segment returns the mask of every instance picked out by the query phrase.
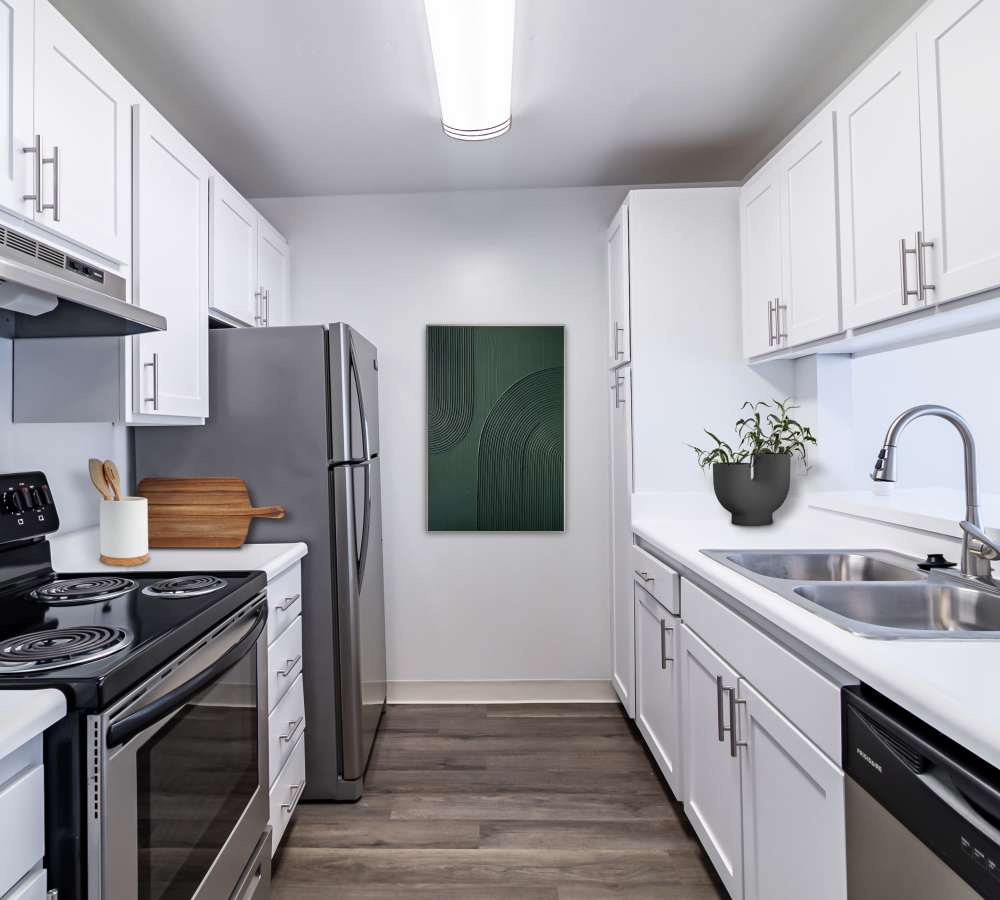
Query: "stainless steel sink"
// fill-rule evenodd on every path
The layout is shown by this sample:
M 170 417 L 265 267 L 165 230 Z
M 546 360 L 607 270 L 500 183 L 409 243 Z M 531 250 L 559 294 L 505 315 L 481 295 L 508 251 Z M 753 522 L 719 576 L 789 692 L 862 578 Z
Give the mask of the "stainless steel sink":
M 706 555 L 806 610 L 846 630 L 865 637 L 887 639 L 1000 639 L 1000 591 L 950 572 L 924 573 L 916 567 L 917 560 L 886 550 L 795 550 L 703 550 Z
M 740 551 L 726 554 L 726 561 L 765 577 L 787 580 L 804 581 L 900 581 L 920 580 L 923 576 L 912 561 L 900 556 L 895 558 L 900 562 L 887 561 L 885 552 L 873 553 L 859 551 Z
M 799 586 L 793 590 L 796 594 L 822 610 L 850 621 L 882 629 L 927 632 L 944 636 L 973 636 L 967 633 L 1000 636 L 1000 594 L 933 580 L 916 582 L 864 584 L 860 583 L 823 583 Z

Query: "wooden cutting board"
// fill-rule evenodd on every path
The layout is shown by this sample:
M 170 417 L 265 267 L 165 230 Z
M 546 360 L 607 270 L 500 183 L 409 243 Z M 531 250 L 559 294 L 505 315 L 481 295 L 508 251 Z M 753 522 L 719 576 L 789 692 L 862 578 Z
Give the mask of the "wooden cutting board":
M 252 507 L 248 487 L 240 477 L 191 477 L 186 478 L 145 478 L 138 486 L 137 495 L 147 498 L 149 511 L 149 546 L 155 548 L 238 548 L 244 544 L 253 518 L 282 519 L 286 513 L 281 506 Z

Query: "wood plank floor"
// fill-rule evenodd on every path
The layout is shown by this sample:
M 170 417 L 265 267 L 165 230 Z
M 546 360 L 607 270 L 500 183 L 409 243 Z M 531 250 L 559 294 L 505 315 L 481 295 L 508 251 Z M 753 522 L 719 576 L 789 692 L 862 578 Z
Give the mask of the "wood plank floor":
M 685 818 L 656 771 L 637 732 L 616 704 L 393 706 L 387 710 L 368 771 L 365 796 L 356 805 L 301 803 L 274 865 L 273 900 L 394 900 L 401 897 L 417 900 L 712 900 L 725 896 Z

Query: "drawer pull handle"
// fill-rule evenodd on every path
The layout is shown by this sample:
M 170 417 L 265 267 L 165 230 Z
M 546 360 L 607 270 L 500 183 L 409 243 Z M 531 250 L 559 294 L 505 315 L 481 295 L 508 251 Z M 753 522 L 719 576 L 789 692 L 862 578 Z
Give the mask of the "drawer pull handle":
M 279 742 L 290 742 L 296 734 L 299 728 L 304 723 L 304 713 L 297 720 L 288 722 L 288 732 L 279 736 Z
M 279 676 L 286 677 L 294 670 L 303 657 L 300 653 L 294 658 L 286 659 L 285 668 L 276 670 Z
M 304 781 L 289 787 L 289 800 L 281 805 L 281 810 L 291 812 L 293 808 L 294 808 L 305 785 Z
M 655 576 L 649 576 L 647 572 L 637 572 L 638 575 L 643 582 L 648 583 L 655 583 Z
M 299 593 L 295 593 L 284 598 L 282 602 L 276 605 L 275 610 L 278 611 L 286 611 L 299 600 L 301 595 Z
M 673 627 L 666 624 L 666 620 L 662 619 L 660 621 L 661 630 L 660 632 L 661 654 L 661 669 L 665 670 L 668 662 L 674 661 L 673 657 L 667 656 L 667 632 L 673 632 Z

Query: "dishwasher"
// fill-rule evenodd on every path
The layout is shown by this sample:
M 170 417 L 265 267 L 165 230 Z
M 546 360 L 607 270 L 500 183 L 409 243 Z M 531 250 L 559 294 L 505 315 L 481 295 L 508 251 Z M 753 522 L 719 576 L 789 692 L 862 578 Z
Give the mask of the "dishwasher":
M 897 897 L 909 900 L 962 900 L 975 897 L 1000 898 L 1000 771 L 865 685 L 844 687 L 842 697 L 847 836 L 848 893 L 850 900 L 884 900 Z

